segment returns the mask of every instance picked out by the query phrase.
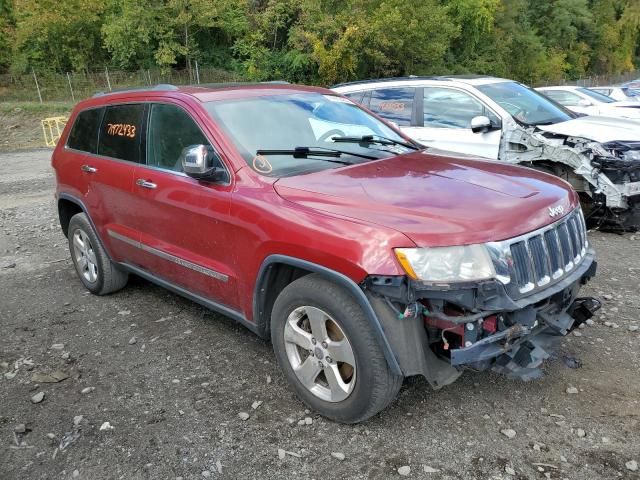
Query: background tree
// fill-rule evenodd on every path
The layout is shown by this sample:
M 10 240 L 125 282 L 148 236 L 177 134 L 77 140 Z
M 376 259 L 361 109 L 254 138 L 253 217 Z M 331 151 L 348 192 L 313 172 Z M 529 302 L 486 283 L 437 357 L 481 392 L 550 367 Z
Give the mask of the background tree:
M 11 63 L 11 56 L 15 33 L 15 22 L 13 14 L 13 3 L 7 0 L 0 0 L 0 72 L 9 68 Z
M 62 2 L 55 0 L 40 0 L 36 2 L 27 0 L 15 0 L 12 8 L 15 21 L 11 65 L 14 70 L 23 71 L 36 67 L 59 71 L 82 70 L 101 62 L 105 57 L 101 44 L 100 28 L 104 6 L 101 0 L 66 0 Z
M 356 79 L 415 74 L 473 73 L 497 75 L 529 83 L 552 82 L 595 74 L 614 74 L 632 71 L 640 64 L 640 0 L 95 0 L 0 0 L 0 71 L 28 72 L 31 68 L 62 72 L 71 70 L 102 69 L 105 65 L 132 70 L 151 67 L 192 69 L 194 62 L 231 71 L 250 80 L 284 79 L 297 82 L 327 84 Z

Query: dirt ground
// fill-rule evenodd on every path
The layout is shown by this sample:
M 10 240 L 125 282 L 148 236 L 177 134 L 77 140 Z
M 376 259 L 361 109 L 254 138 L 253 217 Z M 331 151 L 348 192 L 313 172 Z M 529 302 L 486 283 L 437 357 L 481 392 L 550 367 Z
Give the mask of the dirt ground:
M 448 479 L 595 479 L 640 478 L 633 461 L 640 462 L 640 331 L 629 331 L 640 324 L 640 234 L 619 236 L 592 231 L 589 236 L 599 255 L 599 276 L 582 292 L 602 298 L 605 306 L 593 324 L 566 338 L 557 358 L 548 362 L 544 379 L 526 384 L 489 373 L 467 372 L 454 384 L 434 393 L 424 380 L 408 381 L 391 407 L 362 425 L 348 426 L 332 423 L 309 411 L 291 392 L 277 368 L 271 347 L 235 322 L 135 277 L 124 291 L 103 298 L 86 293 L 72 268 L 66 241 L 59 228 L 53 199 L 54 179 L 49 166 L 49 150 L 0 154 L 0 395 L 0 476 L 2 480 L 60 478 L 100 479 L 299 478 L 325 479 L 360 478 L 401 478 L 397 468 L 410 466 L 409 478 Z M 513 439 L 500 432 L 506 428 L 516 431 Z M 39 404 L 31 401 L 40 391 L 45 397 Z M 243 422 L 240 411 L 251 415 Z M 280 459 L 278 449 L 288 452 Z M 566 393 L 574 386 L 578 393 Z
M 18 149 L 46 147 L 41 120 L 50 117 L 68 116 L 73 105 L 65 102 L 47 102 L 42 104 L 35 102 L 0 102 L 0 152 Z

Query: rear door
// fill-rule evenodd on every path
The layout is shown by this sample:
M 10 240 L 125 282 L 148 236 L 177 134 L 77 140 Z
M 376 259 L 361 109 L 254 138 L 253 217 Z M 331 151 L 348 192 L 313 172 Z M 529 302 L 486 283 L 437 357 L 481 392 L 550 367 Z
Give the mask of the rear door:
M 423 88 L 422 116 L 419 126 L 411 131 L 410 135 L 422 144 L 444 150 L 480 156 L 492 159 L 498 159 L 501 134 L 499 117 L 478 99 L 466 91 L 449 87 L 434 86 Z M 495 128 L 487 133 L 475 133 L 470 129 L 472 119 L 478 116 L 485 116 L 490 119 Z
M 139 160 L 140 144 L 140 135 L 142 125 L 144 106 L 140 104 L 134 105 L 116 105 L 85 110 L 79 114 L 70 133 L 64 156 L 70 158 L 72 163 L 60 170 L 73 172 L 75 186 L 71 193 L 81 199 L 85 206 L 99 236 L 113 259 L 118 262 L 134 260 L 138 251 L 125 243 L 115 241 L 110 233 L 130 234 L 131 213 L 128 208 L 132 198 L 132 183 L 135 164 Z
M 136 168 L 134 178 L 135 201 L 131 206 L 136 212 L 133 224 L 139 235 L 143 259 L 142 266 L 156 276 L 197 294 L 232 308 L 237 308 L 237 282 L 231 266 L 233 239 L 228 236 L 230 217 L 231 182 L 212 183 L 191 178 L 184 173 L 181 164 L 181 154 L 184 148 L 196 145 L 213 145 L 199 126 L 195 116 L 181 104 L 151 103 L 149 107 L 145 144 L 146 163 Z
M 139 260 L 139 250 L 133 245 L 138 239 L 135 231 L 132 227 L 136 213 L 130 207 L 133 200 L 133 177 L 135 168 L 141 158 L 142 135 L 145 115 L 145 105 L 141 103 L 129 103 L 106 106 L 98 134 L 97 153 L 87 160 L 87 170 L 91 178 L 92 193 L 89 208 L 101 238 L 116 261 L 135 263 Z

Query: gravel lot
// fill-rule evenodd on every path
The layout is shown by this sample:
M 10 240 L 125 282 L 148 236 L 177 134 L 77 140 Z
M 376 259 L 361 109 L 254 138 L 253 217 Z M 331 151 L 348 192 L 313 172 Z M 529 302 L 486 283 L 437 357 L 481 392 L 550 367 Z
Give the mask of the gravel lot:
M 487 373 L 465 373 L 458 382 L 436 393 L 421 379 L 408 381 L 391 407 L 361 426 L 338 425 L 305 410 L 287 386 L 275 363 L 271 347 L 238 324 L 140 279 L 132 278 L 127 289 L 106 298 L 88 294 L 75 276 L 65 239 L 59 228 L 53 199 L 54 179 L 49 166 L 49 150 L 0 154 L 0 350 L 0 476 L 3 480 L 53 478 L 109 479 L 290 478 L 401 478 L 399 471 L 411 478 L 462 479 L 595 479 L 640 478 L 640 395 L 640 235 L 589 234 L 599 254 L 599 275 L 583 292 L 603 299 L 604 307 L 593 324 L 566 338 L 557 358 L 547 363 L 545 378 L 528 384 Z M 31 403 L 38 393 L 45 393 L 41 403 Z

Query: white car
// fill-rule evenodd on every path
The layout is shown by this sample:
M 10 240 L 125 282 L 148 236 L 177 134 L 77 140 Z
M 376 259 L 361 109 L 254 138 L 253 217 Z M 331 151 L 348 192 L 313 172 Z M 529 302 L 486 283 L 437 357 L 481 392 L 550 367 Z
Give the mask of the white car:
M 408 136 L 429 147 L 533 167 L 559 176 L 570 182 L 585 200 L 589 214 L 613 226 L 632 229 L 640 228 L 640 122 L 606 117 L 580 117 L 532 89 L 515 81 L 483 76 L 458 77 L 413 77 L 355 82 L 337 85 L 333 89 L 397 125 Z
M 600 86 L 598 87 L 589 87 L 589 90 L 594 91 L 601 94 L 611 98 L 616 101 L 635 101 L 640 102 L 640 90 L 621 86 Z
M 595 115 L 610 116 L 618 118 L 627 118 L 640 120 L 640 103 L 634 100 L 620 101 L 616 101 L 609 97 L 584 87 L 570 86 L 558 86 L 554 87 L 543 87 L 536 89 L 545 95 L 574 112 L 589 115 Z

